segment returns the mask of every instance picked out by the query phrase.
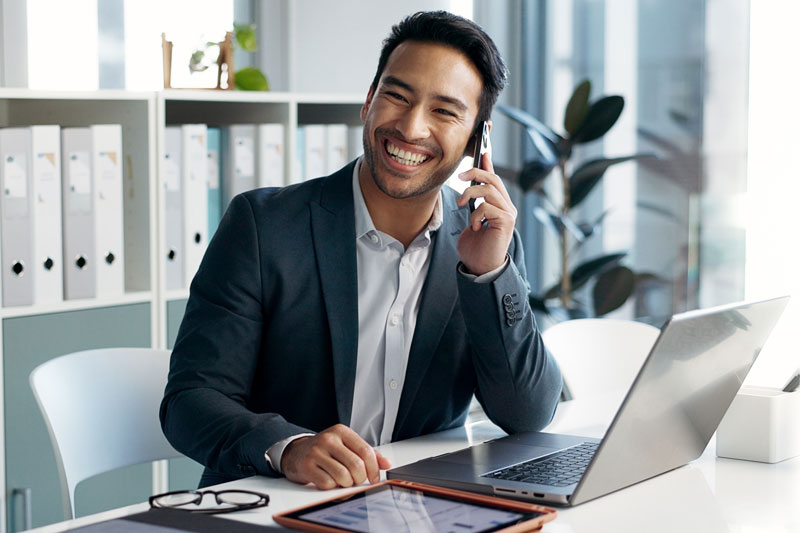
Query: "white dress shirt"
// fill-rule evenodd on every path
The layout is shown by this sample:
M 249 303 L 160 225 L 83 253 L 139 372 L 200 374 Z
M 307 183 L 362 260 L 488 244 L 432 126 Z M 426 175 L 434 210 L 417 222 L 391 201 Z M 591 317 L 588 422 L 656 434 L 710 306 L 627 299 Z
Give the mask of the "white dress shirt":
M 364 200 L 358 177 L 363 159 L 358 159 L 354 169 L 352 182 L 355 216 L 358 292 L 358 342 L 356 371 L 350 427 L 367 442 L 374 446 L 391 442 L 405 377 L 405 373 L 419 309 L 422 290 L 428 271 L 432 249 L 432 233 L 439 229 L 443 222 L 441 191 L 428 225 L 412 242 L 406 250 L 398 240 L 376 229 Z M 292 436 L 277 443 L 268 450 L 265 455 L 272 468 L 280 472 L 280 457 L 290 442 L 311 433 Z M 491 282 L 499 276 L 508 264 L 508 256 L 505 263 L 498 269 L 480 276 L 470 275 L 461 268 L 460 273 L 479 283 Z

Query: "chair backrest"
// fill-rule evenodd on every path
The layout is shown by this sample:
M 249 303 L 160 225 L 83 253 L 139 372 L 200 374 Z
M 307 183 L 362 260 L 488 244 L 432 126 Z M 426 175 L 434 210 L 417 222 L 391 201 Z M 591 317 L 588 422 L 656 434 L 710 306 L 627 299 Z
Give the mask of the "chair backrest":
M 70 518 L 74 516 L 74 491 L 79 482 L 95 475 L 126 466 L 181 456 L 167 441 L 162 432 L 159 421 L 159 407 L 167 380 L 170 352 L 166 350 L 135 348 L 110 348 L 76 352 L 55 358 L 35 368 L 30 375 L 30 384 L 47 426 L 58 465 L 65 512 Z
M 560 365 L 568 393 L 574 398 L 594 397 L 599 394 L 618 394 L 620 402 L 631 385 L 660 332 L 659 328 L 639 322 L 613 319 L 576 319 L 555 324 L 542 333 L 544 344 Z

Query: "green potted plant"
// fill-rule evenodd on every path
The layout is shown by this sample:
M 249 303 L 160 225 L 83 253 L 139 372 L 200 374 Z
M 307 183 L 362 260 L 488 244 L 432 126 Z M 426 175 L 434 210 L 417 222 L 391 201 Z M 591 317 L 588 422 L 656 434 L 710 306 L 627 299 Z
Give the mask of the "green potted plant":
M 586 79 L 577 86 L 568 102 L 564 116 L 564 135 L 558 133 L 523 110 L 503 105 L 498 105 L 498 110 L 523 125 L 536 151 L 536 157 L 526 162 L 514 179 L 523 192 L 534 191 L 544 200 L 532 210 L 535 218 L 556 235 L 559 244 L 560 278 L 556 284 L 539 294 L 530 294 L 531 307 L 545 313 L 559 315 L 563 318 L 575 318 L 589 315 L 588 307 L 577 300 L 575 292 L 592 282 L 592 311 L 595 316 L 601 316 L 622 306 L 634 291 L 636 284 L 651 280 L 654 276 L 650 274 L 637 274 L 621 263 L 627 253 L 623 251 L 601 255 L 574 265 L 573 257 L 583 244 L 592 237 L 610 211 L 605 212 L 592 221 L 576 221 L 574 212 L 602 180 L 607 169 L 612 166 L 652 155 L 637 154 L 608 158 L 603 157 L 576 163 L 572 161 L 574 147 L 601 139 L 619 119 L 624 107 L 624 98 L 618 95 L 605 96 L 590 102 L 591 83 Z M 543 188 L 547 177 L 557 175 L 561 198 L 551 198 Z

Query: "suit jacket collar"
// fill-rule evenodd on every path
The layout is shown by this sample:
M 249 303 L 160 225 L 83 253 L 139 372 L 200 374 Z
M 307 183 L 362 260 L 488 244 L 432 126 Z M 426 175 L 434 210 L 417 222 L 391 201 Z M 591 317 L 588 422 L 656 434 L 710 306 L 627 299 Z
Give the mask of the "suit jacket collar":
M 458 294 L 456 269 L 459 259 L 457 249 L 458 238 L 468 222 L 469 213 L 467 207 L 458 207 L 455 202 L 456 195 L 445 186 L 441 198 L 443 202 L 443 224 L 435 235 L 430 266 L 423 288 L 417 324 L 412 341 L 401 399 L 393 433 L 393 440 L 401 431 L 411 407 L 416 399 L 417 392 L 452 314 L 456 303 Z
M 351 184 L 355 161 L 327 178 L 323 179 L 318 201 L 310 203 L 311 225 L 313 243 L 330 333 L 338 417 L 341 423 L 349 426 L 352 409 L 357 355 L 358 331 L 358 296 L 354 209 Z
M 352 191 L 352 177 L 355 161 L 323 180 L 318 200 L 311 203 L 311 226 L 314 249 L 330 331 L 337 407 L 340 422 L 349 426 L 352 411 L 358 344 L 358 294 L 354 207 Z M 416 330 L 412 341 L 401 400 L 394 430 L 395 435 L 403 423 L 451 315 L 457 299 L 456 268 L 458 257 L 456 246 L 458 238 L 468 220 L 468 210 L 457 206 L 455 202 L 456 195 L 446 191 L 441 197 L 443 204 L 443 224 L 435 234 L 430 267 L 423 289 Z

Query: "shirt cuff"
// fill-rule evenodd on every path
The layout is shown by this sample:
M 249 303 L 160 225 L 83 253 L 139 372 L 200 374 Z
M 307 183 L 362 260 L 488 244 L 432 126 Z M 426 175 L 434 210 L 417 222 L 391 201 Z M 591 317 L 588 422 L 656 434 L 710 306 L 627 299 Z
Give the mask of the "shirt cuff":
M 474 282 L 479 283 L 491 283 L 497 279 L 503 272 L 508 265 L 511 257 L 507 254 L 504 263 L 499 267 L 491 271 L 478 276 L 477 276 L 466 271 L 464 264 L 460 262 L 458 265 L 458 270 L 461 275 Z
M 280 468 L 282 455 L 286 447 L 293 441 L 302 437 L 313 436 L 315 433 L 304 433 L 291 436 L 276 443 L 265 452 L 265 459 L 271 468 L 280 474 L 284 474 Z

